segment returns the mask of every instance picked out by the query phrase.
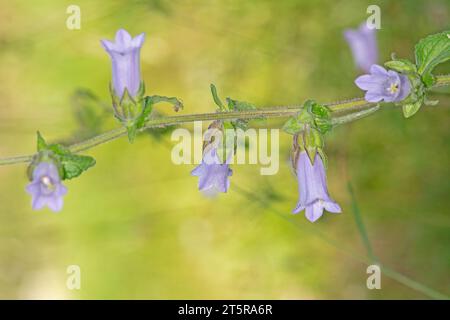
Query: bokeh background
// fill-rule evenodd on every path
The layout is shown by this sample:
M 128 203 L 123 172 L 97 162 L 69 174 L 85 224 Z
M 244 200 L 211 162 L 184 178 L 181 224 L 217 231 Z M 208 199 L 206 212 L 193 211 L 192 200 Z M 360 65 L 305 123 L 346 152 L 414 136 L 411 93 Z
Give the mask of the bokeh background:
M 23 191 L 27 181 L 24 165 L 0 166 L 0 298 L 120 299 L 228 298 L 245 299 L 368 299 L 433 298 L 450 295 L 449 90 L 435 94 L 440 101 L 438 107 L 424 107 L 413 119 L 404 120 L 399 109 L 389 108 L 363 120 L 337 128 L 327 137 L 326 150 L 329 157 L 328 179 L 330 192 L 343 208 L 342 215 L 327 214 L 315 224 L 290 213 L 297 200 L 297 184 L 289 165 L 290 136 L 281 133 L 280 170 L 276 176 L 260 176 L 258 165 L 234 165 L 231 191 L 211 200 L 197 191 L 197 179 L 189 175 L 194 166 L 172 164 L 170 132 L 159 131 L 141 135 L 132 146 L 123 138 L 86 152 L 96 158 L 98 164 L 78 179 L 66 182 L 69 190 L 62 213 L 30 210 L 30 197 Z M 252 102 L 261 107 L 298 104 L 309 98 L 329 102 L 362 95 L 352 82 L 358 74 L 341 32 L 346 28 L 355 28 L 367 17 L 366 8 L 370 3 L 381 6 L 382 28 L 378 33 L 380 59 L 385 62 L 393 51 L 400 57 L 413 58 L 413 47 L 420 38 L 449 28 L 449 1 L 419 1 L 237 1 L 114 1 L 16 1 L 0 0 L 0 157 L 27 154 L 34 150 L 36 129 L 41 131 L 48 140 L 70 142 L 119 126 L 110 114 L 109 92 L 110 62 L 98 40 L 113 39 L 116 29 L 124 27 L 134 35 L 143 31 L 148 35 L 142 50 L 142 71 L 148 93 L 182 97 L 186 114 L 214 111 L 208 85 L 215 82 L 221 95 Z M 366 268 L 370 262 L 355 219 L 355 207 L 362 218 L 375 254 L 391 272 L 382 275 L 382 290 L 366 289 Z M 81 30 L 66 29 L 66 9 L 71 3 L 81 7 Z M 66 289 L 67 266 L 78 265 L 81 269 L 81 290 Z M 168 115 L 173 113 L 166 104 L 156 110 Z M 281 121 L 267 121 L 267 127 L 280 127 Z M 438 67 L 442 73 L 450 71 L 449 64 Z

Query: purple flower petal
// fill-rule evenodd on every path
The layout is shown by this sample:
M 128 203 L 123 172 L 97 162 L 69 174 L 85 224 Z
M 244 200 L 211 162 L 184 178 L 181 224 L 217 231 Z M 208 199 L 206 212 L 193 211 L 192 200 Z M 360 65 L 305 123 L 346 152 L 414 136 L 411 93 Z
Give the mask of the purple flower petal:
M 305 214 L 306 217 L 309 221 L 314 222 L 320 218 L 323 214 L 323 209 L 324 209 L 322 205 L 319 201 L 317 201 L 312 204 L 306 207 Z
M 387 71 L 382 67 L 374 64 L 370 69 L 371 74 L 363 75 L 359 77 L 355 80 L 355 84 L 362 90 L 366 91 L 365 100 L 369 102 L 376 103 L 381 101 L 390 102 L 397 102 L 405 99 L 410 94 L 410 86 L 409 79 L 404 75 L 399 74 L 392 70 Z
M 378 57 L 378 51 L 376 37 L 376 30 L 368 28 L 365 22 L 360 25 L 359 29 L 354 30 L 352 29 L 348 29 L 344 31 L 344 37 L 351 49 L 354 60 L 357 67 L 366 72 L 368 72 L 371 66 L 377 63 Z
M 342 211 L 340 205 L 333 201 L 327 201 L 323 203 L 324 208 L 329 212 L 334 213 L 341 213 Z
M 313 222 L 322 216 L 323 210 L 324 208 L 333 212 L 340 212 L 341 210 L 338 204 L 329 196 L 327 187 L 325 170 L 322 159 L 319 154 L 316 154 L 314 164 L 312 164 L 306 152 L 301 151 L 296 164 L 296 170 L 299 192 L 299 199 L 297 205 L 293 211 L 295 213 L 305 210 L 305 214 L 308 220 Z
M 221 163 L 217 155 L 215 147 L 203 154 L 203 159 L 201 164 L 191 171 L 191 175 L 199 177 L 199 181 L 198 186 L 199 190 L 204 192 L 208 191 L 208 194 L 213 194 L 217 192 L 227 192 L 230 186 L 230 182 L 228 177 L 232 175 L 232 171 L 229 167 L 228 161 L 225 163 Z
M 47 205 L 52 211 L 60 211 L 63 206 L 63 197 L 67 192 L 67 188 L 63 185 L 62 185 L 57 167 L 53 163 L 45 162 L 40 162 L 33 171 L 33 181 L 27 185 L 26 190 L 32 197 L 32 206 L 33 210 L 39 210 Z
M 388 76 L 388 71 L 386 69 L 381 66 L 374 64 L 370 67 L 370 73 L 373 75 L 377 75 L 384 76 L 382 77 Z
M 131 96 L 136 96 L 139 90 L 141 81 L 140 70 L 140 50 L 143 44 L 145 37 L 144 32 L 133 38 L 124 28 L 117 31 L 114 42 L 103 40 L 101 42 L 103 46 L 110 56 L 112 63 L 112 81 L 114 89 L 116 95 L 120 97 L 124 94 L 125 89 L 127 89 Z
M 400 88 L 399 93 L 397 98 L 399 101 L 403 100 L 410 94 L 411 88 L 410 82 L 407 76 L 403 75 L 400 75 Z

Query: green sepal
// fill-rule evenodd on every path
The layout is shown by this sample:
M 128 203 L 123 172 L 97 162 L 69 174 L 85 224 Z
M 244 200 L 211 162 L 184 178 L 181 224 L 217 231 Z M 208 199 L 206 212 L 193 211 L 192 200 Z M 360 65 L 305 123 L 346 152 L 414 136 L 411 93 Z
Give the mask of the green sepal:
M 69 149 L 59 144 L 47 144 L 40 132 L 37 132 L 37 145 L 38 153 L 34 158 L 32 163 L 29 168 L 29 175 L 32 175 L 32 171 L 37 164 L 41 162 L 48 161 L 54 163 L 57 167 L 62 180 L 71 179 L 80 175 L 96 163 L 95 159 L 89 156 L 72 154 Z
M 302 110 L 298 114 L 294 116 L 289 118 L 283 126 L 283 130 L 287 133 L 292 134 L 296 134 L 303 130 L 306 123 L 311 127 L 317 129 L 321 134 L 325 134 L 332 129 L 331 114 L 330 109 L 326 106 L 317 103 L 313 100 L 306 100 L 303 106 Z
M 314 164 L 316 154 L 318 150 L 323 149 L 324 145 L 324 142 L 322 134 L 317 130 L 313 128 L 308 128 L 310 129 L 305 130 L 303 134 L 303 147 L 306 151 L 310 159 L 312 164 Z
M 135 119 L 138 114 L 139 114 L 141 110 L 140 110 L 138 102 L 133 99 L 126 88 L 125 88 L 124 92 L 121 98 L 119 103 L 121 111 L 121 114 L 119 114 L 119 119 L 122 121 L 129 121 Z
M 415 114 L 421 107 L 425 99 L 426 95 L 426 90 L 423 82 L 419 74 L 415 72 L 406 74 L 411 86 L 410 94 L 402 101 L 396 104 L 402 106 L 403 113 L 406 119 Z
M 325 168 L 328 168 L 328 158 L 323 150 L 323 148 L 318 148 L 317 151 L 319 154 L 319 155 L 321 158 Z
M 295 135 L 296 134 L 303 130 L 304 126 L 304 124 L 299 121 L 298 120 L 298 119 L 294 117 L 290 117 L 285 123 L 282 128 L 283 131 L 289 134 Z
M 157 95 L 147 96 L 141 99 L 139 103 L 141 107 L 139 113 L 132 119 L 126 120 L 121 123 L 127 128 L 128 139 L 130 143 L 133 143 L 136 136 L 139 130 L 144 127 L 146 123 L 150 118 L 153 109 L 153 105 L 162 102 L 166 102 L 172 104 L 175 111 L 176 112 L 183 108 L 183 104 L 181 100 L 180 100 L 175 97 L 169 97 Z
M 229 145 L 233 147 L 233 151 L 232 149 L 233 155 L 236 151 L 236 147 L 237 148 L 235 131 L 236 127 L 233 123 L 226 121 L 221 125 L 223 125 L 222 130 L 222 141 L 218 144 L 217 149 L 217 154 L 221 162 L 222 163 L 226 163 L 230 155 L 229 151 L 228 146 Z M 227 129 L 231 129 L 232 130 L 227 130 Z
M 329 108 L 327 106 L 321 105 L 315 102 L 316 101 L 309 100 L 308 106 L 309 110 L 314 116 L 314 123 L 316 127 L 323 135 L 332 129 L 331 116 L 331 112 Z
M 43 150 L 47 148 L 47 145 L 44 139 L 39 131 L 37 131 L 37 150 L 38 152 Z
M 145 85 L 144 81 L 141 81 L 138 91 L 136 95 L 136 100 L 139 101 L 143 99 L 145 94 Z
M 303 105 L 301 110 L 295 115 L 289 118 L 288 119 L 285 123 L 282 128 L 282 130 L 289 134 L 293 134 L 294 135 L 304 130 L 306 124 L 313 125 L 314 125 L 314 118 L 311 112 L 308 111 L 309 100 L 307 100 Z

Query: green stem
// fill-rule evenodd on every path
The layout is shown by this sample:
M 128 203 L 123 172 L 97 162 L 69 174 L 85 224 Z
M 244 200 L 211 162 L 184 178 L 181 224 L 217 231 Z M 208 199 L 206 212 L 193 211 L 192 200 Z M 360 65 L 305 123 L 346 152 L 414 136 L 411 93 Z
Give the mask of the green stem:
M 180 115 L 164 117 L 149 120 L 146 124 L 140 131 L 158 127 L 164 127 L 178 125 L 198 121 L 231 120 L 243 119 L 244 120 L 284 117 L 294 116 L 303 106 L 298 106 L 286 106 L 243 111 L 221 112 L 197 114 Z M 369 103 L 362 98 L 356 98 L 356 99 L 326 104 L 331 109 L 334 125 L 338 125 L 358 120 L 371 114 L 380 109 L 378 105 L 373 103 Z M 116 139 L 126 135 L 128 131 L 123 127 L 117 128 L 75 144 L 68 146 L 71 152 L 76 153 L 90 149 L 96 146 Z M 6 165 L 20 163 L 26 163 L 32 160 L 33 155 L 20 156 L 5 158 L 0 158 L 0 165 Z M 436 82 L 433 88 L 450 85 L 450 75 L 441 75 L 436 77 Z

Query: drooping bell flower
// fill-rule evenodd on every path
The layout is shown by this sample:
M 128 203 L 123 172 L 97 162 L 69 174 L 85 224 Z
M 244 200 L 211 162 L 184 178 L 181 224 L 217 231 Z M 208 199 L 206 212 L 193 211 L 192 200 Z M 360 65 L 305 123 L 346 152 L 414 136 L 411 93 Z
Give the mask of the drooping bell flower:
M 370 69 L 370 74 L 362 75 L 355 80 L 355 84 L 361 89 L 366 91 L 365 100 L 373 103 L 382 101 L 389 102 L 397 102 L 405 99 L 409 94 L 411 90 L 410 82 L 407 76 L 396 72 L 392 70 L 388 71 L 379 65 L 373 65 Z
M 202 163 L 195 168 L 191 173 L 192 176 L 199 176 L 198 189 L 208 195 L 214 195 L 220 192 L 226 193 L 228 191 L 230 184 L 229 178 L 228 177 L 232 175 L 232 171 L 229 166 L 229 162 L 222 163 L 217 154 L 217 149 L 214 147 L 204 153 Z
M 32 206 L 33 210 L 39 210 L 46 206 L 47 206 L 52 210 L 56 212 L 60 211 L 63 206 L 63 197 L 67 192 L 67 188 L 62 183 L 56 165 L 50 162 L 40 162 L 34 169 L 32 175 L 32 182 L 26 186 L 26 190 L 32 197 Z
M 358 29 L 346 29 L 344 32 L 344 37 L 349 45 L 352 52 L 353 58 L 357 67 L 363 71 L 368 72 L 371 66 L 378 62 L 378 50 L 376 36 L 376 29 L 369 29 L 366 22 L 365 22 L 360 25 Z
M 316 152 L 314 163 L 313 165 L 306 151 L 302 150 L 296 159 L 294 159 L 295 169 L 298 181 L 299 199 L 296 207 L 293 211 L 293 213 L 298 213 L 305 210 L 305 216 L 309 221 L 314 222 L 322 216 L 324 209 L 333 213 L 340 213 L 342 208 L 329 196 L 327 187 L 326 176 L 324 165 L 320 155 Z
M 133 38 L 130 35 L 126 30 L 121 29 L 117 31 L 114 42 L 103 40 L 101 42 L 103 46 L 110 56 L 112 61 L 112 82 L 115 94 L 120 98 L 123 96 L 125 87 L 132 98 L 138 94 L 141 83 L 140 66 L 140 50 L 144 42 L 145 34 L 142 33 Z

